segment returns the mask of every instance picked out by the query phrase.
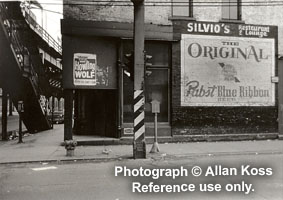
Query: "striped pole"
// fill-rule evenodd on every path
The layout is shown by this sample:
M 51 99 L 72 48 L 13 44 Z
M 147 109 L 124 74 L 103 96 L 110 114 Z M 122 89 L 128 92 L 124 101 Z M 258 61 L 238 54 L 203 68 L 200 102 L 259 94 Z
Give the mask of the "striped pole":
M 144 91 L 142 90 L 135 90 L 134 93 L 134 145 L 134 158 L 146 158 L 146 152 L 145 133 L 145 111 L 144 113 L 145 102 Z
M 145 117 L 144 108 L 145 101 L 144 94 L 143 90 L 137 90 L 135 91 L 134 92 L 134 140 L 137 141 L 143 141 L 144 139 L 145 130 L 144 117 Z

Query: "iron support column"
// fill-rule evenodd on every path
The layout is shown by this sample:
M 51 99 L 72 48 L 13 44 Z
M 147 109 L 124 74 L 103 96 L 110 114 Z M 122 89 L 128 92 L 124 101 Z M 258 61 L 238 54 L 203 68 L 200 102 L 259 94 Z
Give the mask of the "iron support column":
M 72 140 L 73 138 L 72 126 L 73 110 L 73 90 L 69 89 L 65 89 L 64 92 L 64 100 L 65 98 L 64 105 L 64 140 Z
M 1 120 L 2 126 L 2 140 L 8 140 L 7 127 L 7 99 L 8 101 L 6 89 L 2 88 L 2 122 Z
M 13 116 L 13 103 L 11 98 L 9 94 L 9 116 Z
M 19 134 L 18 143 L 23 143 L 23 139 L 21 138 L 23 138 L 22 127 L 22 119 L 21 115 L 22 117 L 22 112 L 19 112 Z

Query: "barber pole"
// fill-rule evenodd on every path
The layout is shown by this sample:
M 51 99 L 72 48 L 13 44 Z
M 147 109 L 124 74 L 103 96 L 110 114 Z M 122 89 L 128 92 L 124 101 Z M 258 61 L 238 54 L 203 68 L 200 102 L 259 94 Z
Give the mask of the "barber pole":
M 145 99 L 143 90 L 135 90 L 134 93 L 134 134 L 133 151 L 134 159 L 141 158 L 146 158 L 146 152 L 145 133 L 145 114 L 144 109 Z
M 143 90 L 137 90 L 135 91 L 134 92 L 134 140 L 137 142 L 143 141 L 145 137 L 145 127 L 144 120 L 145 116 L 144 107 L 145 101 L 144 94 Z

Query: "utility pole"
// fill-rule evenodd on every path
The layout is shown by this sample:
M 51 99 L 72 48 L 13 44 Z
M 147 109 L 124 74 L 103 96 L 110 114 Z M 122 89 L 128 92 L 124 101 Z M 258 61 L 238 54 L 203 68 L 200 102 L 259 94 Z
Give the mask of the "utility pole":
M 145 131 L 145 104 L 144 81 L 144 40 L 145 36 L 144 29 L 144 0 L 131 0 L 134 5 L 134 97 L 133 101 L 134 113 L 134 133 L 133 150 L 134 158 L 146 158 L 146 154 Z

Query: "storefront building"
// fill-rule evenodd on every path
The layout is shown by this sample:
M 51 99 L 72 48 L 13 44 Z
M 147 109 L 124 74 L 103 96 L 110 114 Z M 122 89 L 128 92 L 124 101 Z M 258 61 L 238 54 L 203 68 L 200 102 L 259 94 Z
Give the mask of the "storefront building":
M 202 140 L 211 135 L 219 137 L 233 138 L 239 135 L 248 135 L 254 137 L 274 138 L 278 137 L 278 92 L 277 88 L 278 78 L 278 56 L 282 50 L 278 35 L 282 34 L 282 29 L 278 21 L 266 21 L 266 17 L 259 21 L 250 19 L 249 13 L 262 13 L 262 8 L 247 6 L 200 6 L 197 1 L 188 0 L 184 7 L 167 0 L 161 5 L 160 1 L 145 3 L 145 53 L 152 56 L 151 65 L 146 68 L 144 89 L 145 93 L 145 111 L 146 137 L 153 136 L 153 126 L 154 116 L 151 111 L 151 103 L 154 99 L 160 102 L 160 111 L 158 118 L 159 136 L 182 136 L 189 140 Z M 119 138 L 133 135 L 133 82 L 121 65 L 126 62 L 125 55 L 133 52 L 133 7 L 131 2 L 120 2 L 112 1 L 101 3 L 77 4 L 73 1 L 64 1 L 64 18 L 62 22 L 63 58 L 63 71 L 64 89 L 72 90 L 74 95 L 74 121 L 73 128 L 74 134 Z M 272 15 L 272 10 L 267 6 L 265 13 Z

